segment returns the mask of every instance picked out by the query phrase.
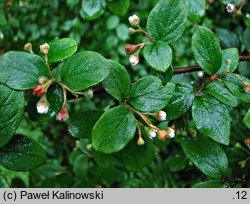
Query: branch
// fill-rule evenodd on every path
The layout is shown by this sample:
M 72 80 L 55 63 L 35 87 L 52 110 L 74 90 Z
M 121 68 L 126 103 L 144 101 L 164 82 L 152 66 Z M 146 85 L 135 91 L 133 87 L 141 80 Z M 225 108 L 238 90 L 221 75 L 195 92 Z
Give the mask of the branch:
M 175 68 L 174 73 L 175 74 L 190 73 L 188 72 L 202 71 L 202 68 L 198 66 L 187 66 L 189 67 Z M 250 61 L 250 56 L 240 56 L 239 61 Z

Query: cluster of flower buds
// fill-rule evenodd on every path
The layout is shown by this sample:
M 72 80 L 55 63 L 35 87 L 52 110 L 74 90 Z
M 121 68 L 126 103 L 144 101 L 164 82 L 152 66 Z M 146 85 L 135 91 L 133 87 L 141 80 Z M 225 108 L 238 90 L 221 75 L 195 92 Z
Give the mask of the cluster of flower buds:
M 174 138 L 175 136 L 175 130 L 173 128 L 169 127 L 164 130 L 159 130 L 157 131 L 158 135 L 158 139 L 164 141 L 165 141 L 167 137 Z
M 246 0 L 242 0 L 237 3 L 233 4 L 231 3 L 227 4 L 226 9 L 228 13 L 234 16 L 240 15 L 242 14 L 241 10 L 243 6 L 244 5 L 246 4 Z
M 68 120 L 69 116 L 69 115 L 66 105 L 63 105 L 62 109 L 60 111 L 57 115 L 57 120 L 60 121 L 64 121 Z

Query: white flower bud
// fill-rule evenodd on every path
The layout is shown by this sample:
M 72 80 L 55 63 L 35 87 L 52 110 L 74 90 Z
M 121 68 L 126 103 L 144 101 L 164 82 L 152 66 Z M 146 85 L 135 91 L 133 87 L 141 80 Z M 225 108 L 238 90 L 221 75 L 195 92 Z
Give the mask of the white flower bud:
M 199 78 L 203 78 L 204 74 L 204 72 L 202 71 L 198 71 L 197 75 L 198 75 Z
M 154 113 L 157 120 L 161 121 L 165 121 L 167 119 L 167 115 L 166 112 L 162 111 L 159 111 Z
M 134 53 L 136 54 L 131 55 L 129 59 L 132 66 L 136 66 L 139 62 L 139 58 L 138 53 Z
M 48 54 L 48 53 L 50 46 L 46 43 L 42 45 L 40 45 L 40 51 L 44 54 Z
M 228 4 L 227 4 L 226 8 L 228 13 L 232 13 L 235 12 L 235 5 L 230 3 Z
M 36 108 L 37 108 L 37 112 L 40 114 L 47 114 L 49 110 L 49 104 L 46 98 L 47 97 L 42 97 L 38 102 Z
M 131 16 L 129 17 L 129 21 L 132 26 L 139 26 L 140 22 L 140 18 L 136 15 Z
M 170 138 L 174 138 L 175 136 L 175 130 L 172 128 L 168 128 L 168 135 Z
M 0 39 L 4 39 L 4 36 L 2 32 L 0 30 Z
M 146 131 L 146 133 L 150 139 L 154 139 L 157 135 L 157 131 L 154 129 L 149 127 L 145 127 Z

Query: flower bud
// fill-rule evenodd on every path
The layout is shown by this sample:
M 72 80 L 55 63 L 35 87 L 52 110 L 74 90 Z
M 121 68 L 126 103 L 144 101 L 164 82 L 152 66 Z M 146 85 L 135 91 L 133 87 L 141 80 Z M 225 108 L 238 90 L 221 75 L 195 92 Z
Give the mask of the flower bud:
M 244 83 L 243 90 L 247 93 L 249 93 L 250 91 L 250 84 L 248 83 Z
M 136 66 L 139 62 L 139 57 L 138 53 L 134 53 L 136 54 L 131 55 L 129 59 L 132 66 Z
M 167 131 L 167 135 L 171 138 L 174 138 L 175 136 L 175 130 L 172 128 L 167 128 L 166 131 Z
M 30 43 L 26 43 L 24 47 L 24 50 L 31 52 L 32 52 L 33 48 L 32 50 L 32 44 Z
M 0 39 L 4 39 L 4 36 L 2 32 L 0 30 Z
M 137 143 L 139 145 L 144 145 L 145 143 L 145 142 L 142 137 L 139 137 Z
M 228 4 L 227 4 L 226 8 L 228 13 L 232 13 L 235 12 L 235 5 L 230 3 Z
M 203 78 L 204 74 L 204 72 L 202 71 L 198 71 L 197 75 L 198 75 L 199 78 Z
M 168 134 L 166 130 L 159 130 L 157 131 L 158 135 L 158 139 L 162 141 L 165 141 Z
M 46 77 L 42 76 L 40 77 L 39 77 L 38 81 L 40 85 L 41 85 L 45 84 L 48 80 Z
M 48 53 L 50 46 L 46 43 L 42 45 L 40 45 L 40 51 L 44 54 L 48 54 Z
M 35 85 L 33 89 L 33 95 L 36 96 L 43 96 L 45 92 L 45 88 L 43 86 L 39 85 Z
M 91 89 L 89 89 L 84 92 L 84 96 L 88 97 L 90 100 L 92 98 L 94 94 L 93 95 L 93 90 Z
M 93 146 L 91 145 L 93 144 L 87 144 L 86 147 L 87 150 L 90 151 L 91 151 Z
M 162 111 L 159 111 L 154 113 L 155 117 L 158 121 L 165 121 L 167 117 L 167 116 L 166 112 Z
M 41 98 L 38 102 L 36 106 L 37 110 L 38 113 L 41 114 L 47 114 L 49 110 L 49 104 L 46 98 L 46 96 L 45 96 Z
M 68 111 L 66 106 L 65 104 L 57 115 L 57 120 L 62 121 L 66 121 L 69 117 Z
M 250 138 L 246 138 L 244 141 L 244 142 L 247 146 L 249 149 L 250 151 Z
M 154 139 L 155 138 L 157 134 L 156 135 L 157 131 L 156 130 L 150 127 L 145 127 L 146 133 L 149 137 L 150 139 Z
M 133 34 L 137 31 L 135 29 L 131 28 L 129 28 L 129 34 Z
M 141 46 L 141 44 L 134 45 L 130 44 L 126 44 L 125 46 L 125 50 L 127 54 L 131 54 Z
M 139 26 L 140 22 L 140 18 L 136 15 L 131 16 L 129 17 L 129 21 L 132 26 Z

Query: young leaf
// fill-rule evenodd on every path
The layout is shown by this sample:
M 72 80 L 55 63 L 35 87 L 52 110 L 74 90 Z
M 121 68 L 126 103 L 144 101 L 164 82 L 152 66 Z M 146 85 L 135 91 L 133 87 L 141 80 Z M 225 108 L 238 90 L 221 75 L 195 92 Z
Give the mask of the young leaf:
M 50 48 L 48 54 L 48 62 L 51 63 L 55 62 L 60 61 L 70 56 L 76 52 L 77 50 L 77 44 L 75 40 L 71 38 L 64 38 L 60 39 L 56 39 L 50 42 L 49 44 Z
M 168 104 L 169 100 L 170 100 L 175 88 L 174 84 L 169 82 L 165 87 L 163 87 L 160 79 L 156 77 L 152 76 L 148 76 L 140 79 L 132 86 L 129 95 L 129 102 L 132 106 L 138 110 L 146 112 L 153 112 L 159 110 L 163 108 Z
M 8 52 L 0 57 L 0 83 L 4 84 L 10 87 L 11 88 L 19 90 L 24 90 L 33 88 L 38 82 L 39 77 L 44 76 L 49 78 L 50 77 L 49 73 L 48 68 L 44 60 L 40 57 L 34 54 L 24 52 L 10 51 L 12 52 Z
M 224 83 L 217 80 L 213 80 L 215 81 L 212 81 L 206 86 L 205 91 L 217 99 L 221 102 L 225 104 L 230 106 L 235 107 L 238 105 L 238 101 L 236 97 L 230 92 L 224 84 Z
M 77 112 L 77 114 L 72 114 L 72 116 L 70 116 L 68 128 L 69 133 L 74 137 L 81 138 L 90 138 L 92 133 L 93 128 L 104 112 L 105 111 L 99 110 L 95 110 L 91 111 Z
M 130 171 L 137 172 L 141 171 L 145 166 L 151 162 L 154 157 L 154 153 L 155 153 L 153 146 L 151 143 L 152 142 L 147 142 L 143 145 L 137 145 L 137 139 L 139 138 L 134 138 L 123 150 L 115 154 L 114 155 L 117 160 L 128 170 Z
M 186 19 L 185 4 L 183 4 L 182 0 L 160 0 L 151 12 L 148 18 L 147 25 L 147 29 L 149 32 L 152 38 L 156 41 L 163 41 L 169 44 L 175 41 L 183 34 L 185 27 L 186 23 Z
M 136 128 L 136 120 L 133 114 L 129 111 L 127 107 L 123 106 L 118 106 L 104 113 L 98 121 L 94 127 L 92 134 L 92 141 L 94 149 L 99 152 L 104 153 L 112 153 L 117 152 L 124 148 L 132 139 L 134 136 Z
M 222 50 L 222 63 L 221 67 L 217 73 L 215 74 L 220 75 L 221 75 L 225 74 L 229 72 L 234 72 L 238 66 L 239 62 L 239 53 L 238 49 L 234 48 L 227 48 L 229 49 Z
M 206 181 L 198 183 L 191 187 L 194 188 L 223 188 L 224 186 L 224 185 L 222 181 L 223 180 L 209 180 L 211 181 Z
M 75 91 L 80 91 L 88 88 L 99 83 L 108 76 L 110 69 L 111 65 L 110 62 L 103 57 L 97 53 L 90 51 L 84 51 L 79 53 L 75 54 L 66 60 L 62 68 L 61 73 L 61 78 L 63 83 L 70 88 Z
M 216 31 L 218 34 L 221 44 L 222 47 L 225 48 L 239 48 L 240 46 L 240 41 L 237 35 L 234 33 L 228 30 L 224 29 L 222 29 L 218 28 L 217 30 L 216 28 Z
M 106 5 L 106 4 L 105 0 L 83 0 L 82 3 L 81 16 L 86 20 L 93 20 L 101 16 L 104 12 Z
M 223 81 L 230 91 L 237 97 L 241 100 L 246 103 L 250 103 L 250 93 L 245 91 L 244 90 L 244 83 L 246 83 L 250 84 L 250 80 L 247 78 L 243 76 L 236 74 L 227 74 L 225 78 L 223 78 Z
M 24 93 L 20 91 L 16 91 L 11 89 L 6 86 L 2 85 L 0 85 L 0 116 L 1 114 L 0 121 L 0 147 L 4 146 L 11 138 L 14 134 L 23 116 L 24 112 L 25 102 L 24 97 Z
M 205 14 L 206 0 L 198 0 L 200 1 L 194 0 L 187 0 L 189 1 L 185 1 L 186 5 L 186 7 L 188 15 L 188 19 L 192 22 L 194 23 L 200 20 L 204 15 Z
M 25 136 L 21 135 L 15 135 L 8 144 L 1 148 L 0 151 L 0 165 L 8 169 L 16 171 L 28 171 L 38 167 L 45 163 L 47 158 L 45 150 L 37 143 L 29 138 Z
M 203 95 L 199 97 L 197 97 L 194 101 L 194 103 L 192 108 L 192 112 L 193 118 L 199 132 L 206 136 L 210 137 L 214 140 L 222 144 L 228 145 L 229 144 L 230 136 L 230 117 L 226 106 L 213 97 L 208 95 Z
M 56 118 L 56 116 L 60 111 L 62 107 L 64 100 L 64 95 L 61 86 L 55 83 L 48 88 L 46 96 L 47 100 L 49 104 L 49 109 L 47 114 L 39 114 L 37 111 L 37 105 L 38 101 L 42 98 L 35 96 L 31 96 L 28 101 L 27 110 L 28 115 L 31 120 L 39 122 L 46 122 Z
M 120 101 L 123 101 L 127 96 L 129 92 L 131 83 L 130 77 L 128 73 L 124 67 L 118 63 L 114 61 L 110 60 L 107 61 L 110 63 L 111 67 L 109 75 L 102 82 L 104 87 L 106 91 L 116 99 Z
M 107 6 L 111 12 L 112 12 L 116 15 L 120 16 L 124 16 L 127 12 L 130 4 L 130 1 L 128 0 L 117 0 L 113 1 L 107 1 Z
M 177 140 L 180 142 L 180 143 L 184 151 L 187 156 L 195 165 L 198 168 L 205 174 L 210 177 L 216 178 L 220 178 L 224 176 L 227 172 L 228 168 L 228 160 L 225 153 L 221 147 L 215 142 L 211 139 L 199 136 L 197 136 L 199 137 L 192 140 L 182 139 Z
M 146 45 L 146 46 L 143 51 L 143 54 L 148 64 L 154 69 L 158 71 L 165 72 L 170 66 L 172 62 L 172 50 L 170 46 L 166 43 L 161 41 L 158 41 L 154 44 Z
M 243 122 L 250 130 L 250 109 L 249 109 L 243 120 Z
M 188 111 L 188 110 L 192 105 L 195 97 L 195 93 L 192 86 L 190 84 L 186 83 L 177 83 L 176 86 L 175 90 L 169 103 L 164 110 L 166 111 L 167 115 L 167 117 L 169 121 L 177 118 L 181 116 Z
M 221 66 L 222 62 L 222 56 L 219 41 L 215 35 L 214 36 L 213 32 L 206 28 L 201 26 L 197 26 L 199 27 L 196 27 L 195 31 L 192 37 L 192 47 L 194 54 L 195 59 L 205 72 L 211 75 L 217 72 Z

